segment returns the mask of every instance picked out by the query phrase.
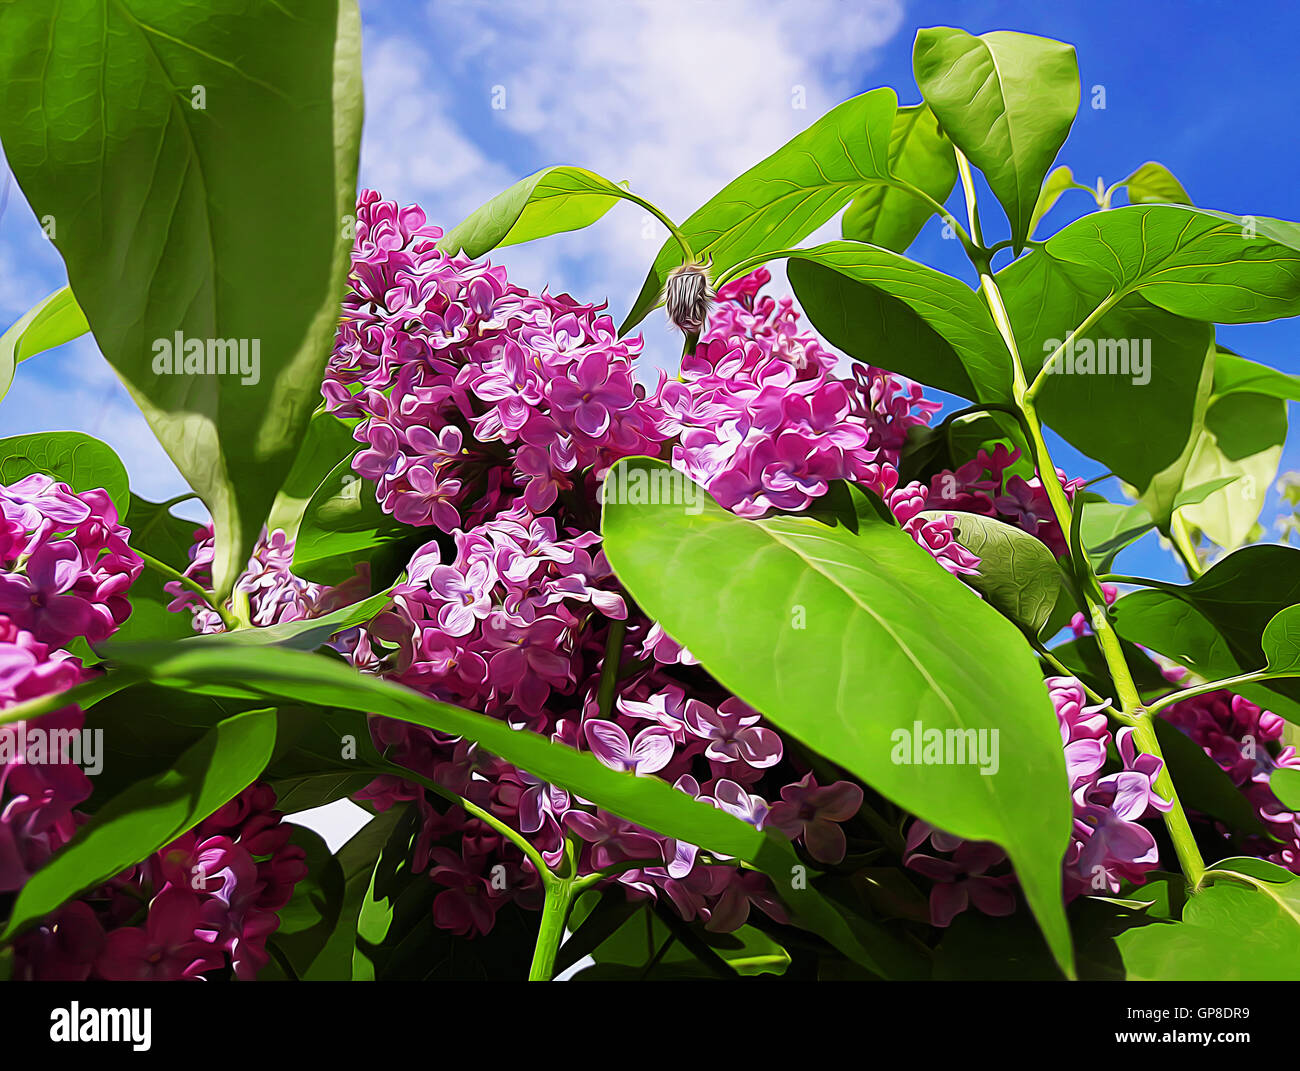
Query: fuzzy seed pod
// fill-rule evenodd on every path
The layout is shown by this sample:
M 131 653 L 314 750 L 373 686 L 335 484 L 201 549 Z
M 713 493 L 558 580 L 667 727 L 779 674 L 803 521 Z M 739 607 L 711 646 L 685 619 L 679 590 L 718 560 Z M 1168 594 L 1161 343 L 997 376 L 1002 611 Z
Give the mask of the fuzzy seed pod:
M 664 298 L 667 315 L 671 323 L 685 334 L 700 333 L 704 330 L 710 308 L 715 296 L 711 289 L 707 266 L 698 264 L 685 264 L 674 269 L 669 274 L 665 285 Z

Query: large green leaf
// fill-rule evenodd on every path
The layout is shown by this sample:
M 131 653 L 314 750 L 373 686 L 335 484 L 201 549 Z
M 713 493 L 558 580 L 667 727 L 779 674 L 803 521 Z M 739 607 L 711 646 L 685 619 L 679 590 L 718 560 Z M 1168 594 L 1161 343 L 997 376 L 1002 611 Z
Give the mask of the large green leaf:
M 1102 500 L 1084 503 L 1080 520 L 1080 537 L 1087 554 L 1097 572 L 1110 572 L 1117 553 L 1156 527 L 1156 521 L 1147 506 L 1140 502 L 1129 505 Z M 1194 506 L 1208 499 L 1237 480 L 1236 474 L 1226 474 L 1191 486 L 1177 494 L 1172 504 L 1174 509 Z
M 1300 224 L 1261 217 L 1243 217 L 1182 205 L 1138 205 L 1091 214 L 1072 223 L 1047 240 L 1044 251 L 1053 258 L 1102 273 L 1115 295 L 1141 294 L 1147 301 L 1176 315 L 1208 322 L 1241 324 L 1300 314 Z
M 859 360 L 894 371 L 931 386 L 980 401 L 1006 401 L 1012 396 L 1010 359 L 987 309 L 965 283 L 889 250 L 854 242 L 840 241 L 778 254 L 789 259 L 790 282 L 807 316 L 827 340 Z
M 1243 980 L 1300 980 L 1300 879 L 1278 866 L 1256 858 L 1242 857 L 1215 862 L 1206 873 L 1213 883 L 1188 899 L 1180 923 L 1164 923 L 1132 929 L 1118 938 L 1129 980 L 1185 980 L 1208 981 Z
M 289 843 L 304 850 L 307 873 L 294 887 L 291 901 L 278 911 L 279 925 L 268 941 L 273 959 L 258 977 L 264 979 L 276 972 L 298 980 L 321 952 L 338 926 L 345 895 L 345 879 L 339 862 L 319 835 L 306 827 L 294 826 Z
M 918 30 L 912 58 L 917 84 L 948 137 L 983 174 L 1008 215 L 1017 252 L 1027 239 L 1043 179 L 1067 136 L 1079 105 L 1080 85 L 1074 47 L 1050 39 L 1000 30 L 976 37 L 957 28 L 935 27 Z
M 463 252 L 471 258 L 479 258 L 494 248 L 525 242 L 557 233 L 581 229 L 595 222 L 608 212 L 620 198 L 630 197 L 627 188 L 581 167 L 553 166 L 526 177 L 493 198 L 444 235 L 438 243 L 439 249 L 452 254 Z
M 351 425 L 322 409 L 313 414 L 294 462 L 277 495 L 267 518 L 267 531 L 282 530 L 291 539 L 295 539 L 310 500 L 340 462 L 349 459 L 357 449 L 357 443 L 353 437 Z
M 64 902 L 97 885 L 143 859 L 207 817 L 249 785 L 265 767 L 275 743 L 275 712 L 263 710 L 240 714 L 219 723 L 202 740 L 178 758 L 173 768 L 130 787 L 103 807 L 20 889 L 3 937 L 9 937 L 33 921 L 48 914 Z
M 0 399 L 4 398 L 11 385 L 17 363 L 78 337 L 89 330 L 84 316 L 68 288 L 64 287 L 49 295 L 26 313 L 0 336 Z
M 405 806 L 398 805 L 374 817 L 364 826 L 338 851 L 336 858 L 343 880 L 343 892 L 336 926 L 309 964 L 294 963 L 301 980 L 350 980 L 352 975 L 358 917 L 371 881 L 377 859 L 397 824 L 407 810 Z
M 889 141 L 898 103 L 893 89 L 879 88 L 838 105 L 767 158 L 731 182 L 680 225 L 698 258 L 711 259 L 715 276 L 749 257 L 786 248 L 808 236 L 868 186 L 885 182 L 889 175 Z M 661 295 L 668 273 L 682 263 L 682 251 L 672 238 L 660 249 L 641 291 L 619 331 L 624 334 L 642 320 Z
M 245 564 L 275 494 L 296 455 L 330 349 L 348 265 L 345 219 L 353 212 L 360 123 L 360 21 L 354 0 L 290 0 L 256 5 L 243 0 L 211 0 L 199 7 L 162 0 L 71 0 L 57 5 L 9 4 L 0 9 L 0 136 L 14 174 L 37 215 L 54 219 L 53 241 L 66 262 L 69 282 L 98 342 L 182 473 L 207 504 L 219 532 L 213 582 L 223 596 Z M 227 340 L 246 349 L 248 374 L 163 372 L 178 338 L 225 362 Z
M 79 432 L 65 431 L 35 433 L 0 439 L 0 484 L 10 484 L 30 474 L 41 473 L 67 484 L 75 492 L 102 489 L 109 493 L 121 520 L 126 517 L 130 504 L 128 477 L 124 466 L 111 447 L 99 440 Z
M 1033 654 L 1017 628 L 946 572 L 899 527 L 863 516 L 858 533 L 795 515 L 748 521 L 729 514 L 703 495 L 704 509 L 692 515 L 680 505 L 605 504 L 603 527 L 605 551 L 618 577 L 646 612 L 695 654 L 716 678 L 784 730 L 843 766 L 904 808 L 946 830 L 971 839 L 995 841 L 1006 847 L 1037 917 L 1062 965 L 1072 960 L 1060 889 L 1060 867 L 1071 815 L 1058 731 Z M 900 737 L 909 739 L 917 722 L 930 731 L 988 730 L 1013 739 L 994 774 L 971 762 L 936 765 L 895 763 Z M 645 458 L 620 462 L 624 483 L 637 470 L 652 487 L 667 466 Z
M 957 180 L 957 166 L 951 143 L 943 134 L 928 106 L 921 104 L 899 108 L 892 127 L 889 148 L 889 167 L 892 175 L 919 188 L 941 205 L 947 198 Z M 845 211 L 842 221 L 843 238 L 869 243 L 902 253 L 910 245 L 933 212 L 931 207 L 908 191 L 877 184 L 860 193 Z
M 749 862 L 770 875 L 797 923 L 813 930 L 857 960 L 882 974 L 888 972 L 897 950 L 882 932 L 868 935 L 848 923 L 812 886 L 790 888 L 791 867 L 799 862 L 788 842 L 775 833 L 763 833 L 727 813 L 695 799 L 657 778 L 636 776 L 612 770 L 595 759 L 529 731 L 513 730 L 503 721 L 426 698 L 397 684 L 362 674 L 334 659 L 277 646 L 256 646 L 224 642 L 214 636 L 214 642 L 139 646 L 114 652 L 119 663 L 137 675 L 171 687 L 220 695 L 259 695 L 311 705 L 381 714 L 478 741 L 485 749 L 551 783 L 563 786 L 596 805 L 656 832 Z M 865 940 L 877 941 L 868 950 Z

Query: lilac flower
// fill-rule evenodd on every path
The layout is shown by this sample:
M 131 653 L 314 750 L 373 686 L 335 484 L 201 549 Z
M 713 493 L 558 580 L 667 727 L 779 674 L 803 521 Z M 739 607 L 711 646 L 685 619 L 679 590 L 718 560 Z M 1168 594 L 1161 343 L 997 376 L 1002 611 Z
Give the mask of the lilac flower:
M 461 637 L 470 633 L 478 622 L 487 616 L 492 604 L 489 593 L 493 578 L 486 562 L 475 562 L 464 572 L 452 566 L 436 566 L 429 572 L 428 583 L 431 591 L 445 601 L 438 609 L 437 624 L 450 637 Z
M 70 541 L 40 544 L 27 560 L 24 573 L 0 573 L 0 613 L 7 614 L 18 626 L 29 629 L 39 641 L 60 645 L 86 633 L 91 622 L 92 608 L 88 600 L 72 591 L 84 569 L 80 550 Z
M 781 760 L 783 750 L 780 738 L 772 730 L 756 725 L 762 717 L 735 698 L 727 700 L 715 710 L 694 699 L 687 701 L 684 710 L 684 721 L 691 734 L 709 741 L 706 756 L 720 763 L 744 762 L 757 769 L 763 769 L 774 765 Z
M 663 769 L 671 759 L 675 750 L 672 732 L 656 725 L 642 729 L 632 741 L 623 729 L 615 723 L 598 719 L 586 721 L 583 726 L 584 735 L 592 752 L 600 762 L 613 769 L 638 774 L 651 774 Z
M 781 788 L 781 800 L 772 804 L 765 825 L 787 834 L 792 839 L 801 839 L 812 858 L 819 862 L 833 864 L 842 860 L 846 850 L 846 839 L 840 824 L 855 815 L 862 805 L 863 795 L 861 788 L 846 781 L 839 781 L 827 786 L 819 786 L 810 772 L 797 783 Z

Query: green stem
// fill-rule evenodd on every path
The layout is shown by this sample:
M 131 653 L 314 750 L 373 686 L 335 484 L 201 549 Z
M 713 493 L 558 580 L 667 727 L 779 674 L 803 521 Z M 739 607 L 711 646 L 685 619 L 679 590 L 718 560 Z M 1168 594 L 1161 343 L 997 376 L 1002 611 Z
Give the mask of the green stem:
M 1230 690 L 1240 685 L 1277 678 L 1284 675 L 1271 673 L 1267 670 L 1258 670 L 1174 691 L 1149 703 L 1146 708 L 1149 713 L 1153 715 L 1168 706 L 1196 696 L 1222 690 Z
M 240 627 L 240 621 L 226 609 L 214 595 L 206 590 L 193 579 L 137 548 L 132 548 L 134 552 L 149 568 L 170 580 L 178 583 L 200 598 L 219 615 L 227 630 L 233 630 Z
M 556 956 L 562 940 L 569 915 L 578 890 L 572 881 L 553 878 L 545 884 L 545 897 L 538 934 L 528 977 L 529 981 L 550 981 L 553 975 Z
M 1048 662 L 1060 673 L 1077 681 L 1089 697 L 1095 702 L 1110 705 L 1111 701 L 1101 696 L 1085 683 L 1078 679 L 1074 672 L 1053 655 L 1051 651 L 1044 647 L 1037 647 L 1039 655 Z
M 1048 377 L 1053 374 L 1057 363 L 1065 352 L 1073 345 L 1075 339 L 1087 333 L 1116 303 L 1119 299 L 1116 294 L 1111 294 L 1096 307 L 1077 327 L 1070 331 L 1045 362 L 1026 391 L 1026 397 L 1031 399 L 1035 398 L 1046 382 Z
M 611 619 L 605 646 L 600 682 L 598 686 L 597 697 L 599 716 L 602 720 L 609 720 L 613 708 L 617 685 L 619 680 L 619 671 L 626 626 L 625 621 Z
M 1168 534 L 1171 542 L 1189 575 L 1190 579 L 1194 580 L 1202 574 L 1203 570 L 1187 524 L 1180 516 L 1176 515 L 1172 519 L 1170 529 Z
M 573 902 L 581 892 L 618 871 L 614 870 L 578 877 L 576 845 L 572 837 L 566 837 L 564 876 L 558 875 L 541 863 L 539 870 L 543 882 L 545 899 L 529 975 L 529 981 L 550 981 L 553 975 L 555 959 L 562 940 Z M 619 676 L 619 670 L 626 624 L 621 620 L 610 620 L 597 696 L 599 717 L 606 720 L 612 712 Z M 646 864 L 629 862 L 623 869 Z M 529 843 L 526 850 L 536 854 L 536 850 Z
M 1116 690 L 1123 718 L 1133 727 L 1134 740 L 1140 750 L 1162 760 L 1162 771 L 1154 786 L 1158 793 L 1173 804 L 1170 810 L 1162 816 L 1185 875 L 1194 888 L 1200 884 L 1205 867 L 1159 746 L 1149 712 L 1144 708 L 1117 634 L 1109 620 L 1106 604 L 1089 561 L 1073 562 L 1083 581 L 1081 587 L 1094 632 Z M 997 283 L 991 275 L 987 257 L 973 261 L 980 277 L 980 288 L 1012 361 L 1014 399 L 1024 415 L 1036 470 L 1046 491 L 1066 545 L 1072 547 L 1072 511 L 1049 450 L 1029 389 L 1010 320 Z M 968 161 L 959 150 L 957 159 L 972 225 L 978 220 L 975 194 Z
M 656 217 L 669 231 L 678 244 L 682 251 L 685 263 L 696 263 L 697 259 L 690 243 L 678 226 L 669 217 L 650 201 L 630 192 L 624 192 L 622 196 L 626 199 L 638 205 Z
M 968 160 L 960 150 L 954 149 L 966 205 L 971 237 L 983 254 L 974 262 L 977 268 L 984 272 L 988 270 L 987 264 L 989 257 L 988 251 L 984 246 L 978 208 L 977 197 L 971 169 Z
M 433 780 L 385 758 L 385 763 L 402 779 L 415 782 L 451 803 L 461 806 L 467 813 L 482 821 L 496 832 L 510 840 L 533 864 L 544 883 L 556 879 L 537 848 L 520 833 L 484 809 Z
M 1205 865 L 1180 800 L 1174 787 L 1167 762 L 1164 762 L 1152 719 L 1148 713 L 1143 715 L 1133 729 L 1133 737 L 1140 751 L 1162 760 L 1161 773 L 1154 783 L 1154 790 L 1163 798 L 1172 802 L 1172 809 L 1164 815 L 1165 823 L 1183 872 L 1194 890 L 1200 887 L 1205 871 Z

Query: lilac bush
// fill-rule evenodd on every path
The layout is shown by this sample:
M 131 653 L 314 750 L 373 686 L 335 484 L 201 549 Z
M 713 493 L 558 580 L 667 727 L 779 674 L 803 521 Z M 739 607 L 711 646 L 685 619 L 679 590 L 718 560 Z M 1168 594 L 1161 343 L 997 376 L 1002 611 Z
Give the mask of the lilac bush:
M 1205 209 L 1157 162 L 1094 190 L 1054 163 L 1080 104 L 1078 65 L 1070 45 L 1024 34 L 922 29 L 914 53 L 918 105 L 883 87 L 845 100 L 678 223 L 628 185 L 567 164 L 529 175 L 450 229 L 356 184 L 360 62 L 340 5 L 156 12 L 147 28 L 137 96 L 66 56 L 102 47 L 105 31 L 74 11 L 0 11 L 0 137 L 25 197 L 57 226 L 70 281 L 0 337 L 0 394 L 22 360 L 89 329 L 194 492 L 160 504 L 141 497 L 107 445 L 73 432 L 0 439 L 0 978 L 65 981 L 589 977 L 980 978 L 1003 966 L 1034 978 L 1296 978 L 1295 902 L 1300 874 L 1300 762 L 1289 726 L 1300 721 L 1300 575 L 1295 546 L 1252 539 L 1296 380 L 1220 346 L 1214 327 L 1300 315 L 1300 224 Z M 513 282 L 493 250 L 589 226 L 622 200 L 663 224 L 668 236 L 621 322 L 601 303 Z M 1186 583 L 1117 573 L 1118 555 L 1155 531 Z M 904 255 L 933 216 L 970 265 L 959 279 Z M 131 156 L 146 141 L 174 154 L 150 173 L 203 174 L 180 209 Z M 348 800 L 363 828 L 332 850 L 307 813 Z M 213 98 L 175 139 L 173 69 Z M 682 346 L 655 347 L 635 329 L 661 305 Z M 1041 237 L 1058 198 L 1096 207 Z M 1069 474 L 1054 461 L 1063 440 L 1091 464 Z M 806 244 L 842 210 L 839 240 Z M 74 129 L 91 112 L 120 139 Z M 279 64 L 290 47 L 304 64 L 288 85 Z M 782 261 L 792 294 L 771 285 Z

